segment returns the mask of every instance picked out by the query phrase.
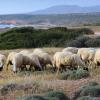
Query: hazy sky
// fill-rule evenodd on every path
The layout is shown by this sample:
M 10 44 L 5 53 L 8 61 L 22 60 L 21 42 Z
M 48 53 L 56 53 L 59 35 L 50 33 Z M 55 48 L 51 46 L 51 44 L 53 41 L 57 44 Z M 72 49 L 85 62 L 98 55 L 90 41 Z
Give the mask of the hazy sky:
M 50 7 L 56 5 L 74 5 L 85 6 L 100 5 L 100 0 L 0 0 L 0 14 L 7 14 L 18 13 L 22 13 L 34 11 Z

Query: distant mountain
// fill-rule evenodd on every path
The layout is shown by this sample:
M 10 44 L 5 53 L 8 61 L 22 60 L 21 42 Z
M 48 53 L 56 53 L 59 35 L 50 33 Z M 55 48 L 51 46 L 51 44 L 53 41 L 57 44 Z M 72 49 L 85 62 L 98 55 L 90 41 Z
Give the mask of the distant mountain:
M 45 9 L 32 12 L 28 13 L 31 14 L 63 14 L 76 13 L 89 13 L 100 12 L 100 5 L 98 6 L 82 7 L 74 5 L 58 5 L 60 6 L 56 6 L 50 7 Z

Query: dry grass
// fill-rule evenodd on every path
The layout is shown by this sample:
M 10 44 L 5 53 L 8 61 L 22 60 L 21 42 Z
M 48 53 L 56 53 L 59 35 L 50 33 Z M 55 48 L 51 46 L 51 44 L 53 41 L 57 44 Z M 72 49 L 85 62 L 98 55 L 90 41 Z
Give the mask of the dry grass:
M 100 69 L 97 69 L 90 71 L 91 75 L 92 76 L 86 79 L 74 80 L 58 80 L 55 76 L 56 73 L 48 72 L 50 71 L 40 72 L 33 72 L 25 74 L 21 73 L 15 74 L 11 71 L 11 69 L 9 65 L 9 69 L 7 72 L 5 69 L 1 72 L 0 73 L 0 88 L 4 85 L 11 84 L 15 84 L 15 83 L 19 85 L 26 84 L 28 84 L 36 82 L 40 85 L 36 87 L 35 93 L 37 93 L 41 92 L 39 93 L 43 92 L 41 93 L 51 90 L 57 90 L 62 91 L 69 95 L 70 96 L 72 96 L 75 91 L 81 86 L 85 84 L 90 81 L 96 81 L 100 83 Z M 7 95 L 5 96 L 9 99 L 6 100 L 14 100 L 16 96 L 29 95 L 31 95 L 33 92 L 32 87 L 30 90 L 30 88 L 28 89 L 23 89 L 11 91 L 9 91 L 9 95 Z M 60 51 L 64 48 L 42 48 L 46 51 L 51 55 L 53 55 L 56 51 Z M 9 52 L 14 51 L 18 52 L 24 49 L 16 49 L 14 50 L 1 50 L 0 53 L 7 55 L 8 55 Z M 4 96 L 0 95 L 0 100 L 3 100 L 4 98 Z M 28 49 L 31 53 L 34 49 Z M 5 67 L 6 69 L 6 66 Z

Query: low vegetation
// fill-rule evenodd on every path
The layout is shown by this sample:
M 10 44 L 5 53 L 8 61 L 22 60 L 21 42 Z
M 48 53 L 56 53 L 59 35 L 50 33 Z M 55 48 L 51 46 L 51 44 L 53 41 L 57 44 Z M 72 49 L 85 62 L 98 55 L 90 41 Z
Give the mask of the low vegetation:
M 82 86 L 79 90 L 75 92 L 75 96 L 74 99 L 80 100 L 100 100 L 96 98 L 100 97 L 100 85 L 98 83 L 94 82 L 90 82 L 84 86 Z M 78 98 L 79 99 L 77 99 L 77 98 Z M 92 98 L 94 99 L 91 99 Z
M 80 47 L 100 47 L 100 36 L 92 38 L 87 36 L 80 36 L 82 37 L 77 37 L 77 38 L 69 42 L 66 42 L 66 46 Z
M 60 79 L 64 80 L 71 79 L 69 80 L 74 80 L 84 78 L 89 77 L 89 72 L 85 70 L 81 69 L 79 69 L 75 70 L 66 72 L 63 72 L 59 77 Z
M 92 30 L 85 28 L 72 29 L 68 29 L 64 27 L 59 27 L 47 29 L 35 29 L 32 27 L 23 27 L 19 28 L 14 28 L 10 30 L 9 30 L 6 32 L 0 34 L 0 49 L 8 49 L 23 48 L 41 47 L 62 47 L 66 46 L 66 41 L 71 41 L 77 37 L 88 34 L 94 34 Z
M 35 95 L 29 96 L 20 97 L 16 100 L 70 100 L 64 93 L 55 91 L 50 91 L 50 92 L 43 94 L 45 95 L 39 96 L 33 96 Z

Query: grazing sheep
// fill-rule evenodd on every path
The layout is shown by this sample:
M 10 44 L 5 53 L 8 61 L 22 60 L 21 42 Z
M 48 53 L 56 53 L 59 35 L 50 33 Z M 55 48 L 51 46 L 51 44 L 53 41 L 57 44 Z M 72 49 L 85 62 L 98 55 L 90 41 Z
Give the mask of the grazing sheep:
M 29 60 L 27 60 L 28 58 L 25 56 L 27 56 L 31 53 L 27 50 L 23 50 L 18 53 L 22 54 L 22 55 L 26 57 L 24 58 L 25 60 L 26 58 L 25 62 Z M 22 70 L 24 69 L 27 70 L 27 66 L 25 65 L 23 65 L 23 69 Z
M 22 69 L 25 67 L 23 66 L 30 65 L 30 67 L 33 67 L 34 65 L 34 67 L 39 69 L 40 70 L 42 68 L 39 62 L 38 57 L 34 54 L 33 53 L 31 54 L 25 55 L 20 53 L 12 52 L 8 55 L 7 61 L 6 65 L 7 63 L 7 68 L 8 70 L 8 66 L 9 64 L 13 65 L 13 71 L 16 72 L 17 72 L 18 69 Z
M 40 50 L 41 49 L 38 49 L 33 52 L 33 53 L 37 55 L 40 63 L 42 65 L 42 69 L 46 69 L 46 65 L 50 64 L 51 65 L 52 65 L 52 61 L 51 58 L 48 53 L 45 52 Z
M 1 72 L 5 63 L 6 59 L 5 55 L 0 54 L 0 70 Z
M 36 54 L 41 53 L 45 53 L 45 51 L 44 50 L 40 48 L 36 48 L 36 50 L 35 48 L 33 52 Z
M 30 52 L 27 50 L 23 50 L 18 53 L 20 53 L 24 55 L 28 55 Z
M 25 63 L 30 65 L 30 69 L 34 67 L 36 71 L 37 70 L 42 70 L 42 67 L 40 63 L 37 55 L 33 53 L 31 53 L 28 55 L 29 61 L 28 63 Z
M 23 68 L 23 55 L 19 53 L 16 53 L 13 57 L 11 63 L 12 61 L 13 68 L 13 72 L 17 72 L 17 70 L 21 68 L 22 66 Z
M 43 68 L 41 66 L 37 55 L 33 53 L 28 52 L 30 51 L 24 50 L 20 52 L 19 53 L 23 55 L 23 68 L 26 68 L 27 70 L 26 65 L 29 65 L 30 66 L 29 69 L 32 69 L 34 66 L 35 70 L 41 70 Z
M 75 54 L 77 54 L 78 50 L 78 48 L 74 47 L 68 47 L 64 49 L 63 48 L 62 52 L 71 52 Z
M 41 70 L 42 67 L 41 66 L 37 55 L 33 53 L 28 52 L 30 51 L 24 50 L 18 53 L 21 53 L 24 57 L 23 64 L 25 69 L 26 68 L 27 70 L 26 65 L 30 65 L 30 68 L 29 69 L 33 68 L 33 65 L 36 70 L 38 70 L 36 69 Z M 37 48 L 37 50 L 38 50 L 38 49 Z
M 6 67 L 7 71 L 8 70 L 8 66 L 9 64 L 12 65 L 12 61 L 13 57 L 18 53 L 16 52 L 11 52 L 10 54 L 9 52 L 6 62 L 7 69 Z
M 100 49 L 97 49 L 94 57 L 94 63 L 97 65 L 95 66 L 100 66 Z
M 73 63 L 72 62 L 73 65 L 71 66 L 76 66 L 86 68 L 86 67 L 85 63 L 81 60 L 80 56 L 76 55 L 78 54 L 74 54 L 72 55 L 73 61 L 72 59 Z
M 53 65 L 57 67 L 58 71 L 57 70 L 57 74 L 61 68 L 67 66 L 65 67 L 72 69 L 77 67 L 74 66 L 78 65 L 76 66 L 85 66 L 85 64 L 80 58 L 77 54 L 73 54 L 69 52 L 56 52 L 54 56 L 54 60 Z
M 89 63 L 93 61 L 96 50 L 95 48 L 81 48 L 77 51 L 79 52 L 77 53 L 85 63 Z

